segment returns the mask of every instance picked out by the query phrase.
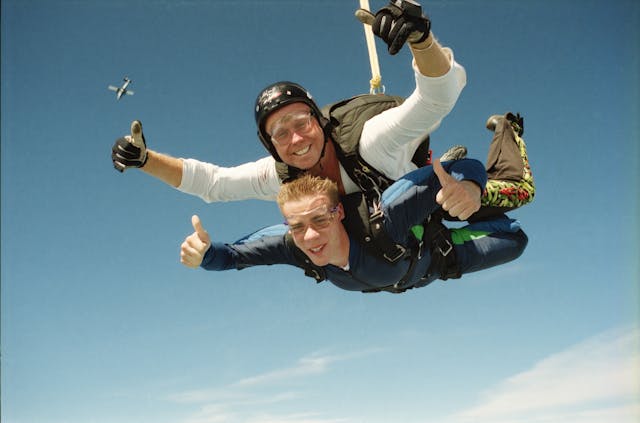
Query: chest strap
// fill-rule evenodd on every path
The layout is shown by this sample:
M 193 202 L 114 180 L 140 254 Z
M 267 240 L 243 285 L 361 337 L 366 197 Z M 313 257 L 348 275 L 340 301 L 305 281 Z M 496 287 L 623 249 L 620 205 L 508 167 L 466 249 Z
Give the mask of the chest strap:
M 442 222 L 442 214 L 439 213 L 431 216 L 425 227 L 425 233 L 424 235 L 430 244 L 431 258 L 431 262 L 426 277 L 438 272 L 440 280 L 456 279 L 461 277 L 461 271 L 457 261 L 457 257 L 451 235 L 451 231 Z
M 410 248 L 405 249 L 403 257 L 408 257 L 411 261 L 409 266 L 404 276 L 397 283 L 385 287 L 368 289 L 361 292 L 366 293 L 386 292 L 395 293 L 402 293 L 413 288 L 413 286 L 403 287 L 412 274 L 416 264 L 422 257 L 425 242 L 428 243 L 431 256 L 431 263 L 425 277 L 437 273 L 442 280 L 461 278 L 461 272 L 457 262 L 457 258 L 453 242 L 451 236 L 451 231 L 442 222 L 442 216 L 439 212 L 430 216 L 428 220 L 422 225 L 412 228 L 415 240 Z

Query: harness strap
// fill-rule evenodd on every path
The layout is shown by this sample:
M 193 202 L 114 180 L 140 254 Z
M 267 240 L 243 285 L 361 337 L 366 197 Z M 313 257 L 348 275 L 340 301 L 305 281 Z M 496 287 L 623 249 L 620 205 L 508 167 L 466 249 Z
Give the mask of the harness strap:
M 425 227 L 425 235 L 430 242 L 431 260 L 427 275 L 431 275 L 437 272 L 442 280 L 461 278 L 461 271 L 458 265 L 455 249 L 451 236 L 451 232 L 442 222 L 442 214 L 440 213 L 431 216 Z
M 402 293 L 414 287 L 412 286 L 403 287 L 413 273 L 415 267 L 418 261 L 422 258 L 423 246 L 423 238 L 416 236 L 413 241 L 413 245 L 407 248 L 395 243 L 395 246 L 402 250 L 402 254 L 395 260 L 397 262 L 400 258 L 404 258 L 410 260 L 409 267 L 401 279 L 392 285 L 384 287 L 367 289 L 362 291 L 364 293 L 374 293 L 383 291 L 393 293 Z M 390 239 L 385 232 L 381 238 L 386 238 Z M 372 232 L 374 226 L 372 223 Z M 384 256 L 389 260 L 386 255 Z
M 388 234 L 385 229 L 383 224 L 384 218 L 379 202 L 370 200 L 372 195 L 368 196 L 362 192 L 358 192 L 347 195 L 342 198 L 342 202 L 345 212 L 345 217 L 343 223 L 349 234 L 363 246 L 368 253 L 391 263 L 395 263 L 409 256 L 411 251 L 402 245 L 395 242 Z
M 458 265 L 454 245 L 451 236 L 451 231 L 442 222 L 442 213 L 439 212 L 431 215 L 427 221 L 422 225 L 424 231 L 420 236 L 416 235 L 416 240 L 415 245 L 410 248 L 406 249 L 403 257 L 408 257 L 411 261 L 409 266 L 404 276 L 397 283 L 385 287 L 368 289 L 361 292 L 366 293 L 386 292 L 395 293 L 402 293 L 414 287 L 412 286 L 402 287 L 412 274 L 416 264 L 422 256 L 425 238 L 429 244 L 431 255 L 431 263 L 427 272 L 427 276 L 437 273 L 442 280 L 461 278 L 461 272 Z
M 409 266 L 403 277 L 397 282 L 395 284 L 384 287 L 378 288 L 372 288 L 361 291 L 364 293 L 375 293 L 384 291 L 385 292 L 396 293 L 394 294 L 402 293 L 408 290 L 413 288 L 414 286 L 402 287 L 412 274 L 415 267 L 420 257 L 421 248 L 411 248 L 407 250 L 408 256 L 406 256 L 410 262 Z
M 339 144 L 334 142 L 335 149 L 338 160 L 343 166 L 347 173 L 360 188 L 370 202 L 375 201 L 379 201 L 383 191 L 394 182 L 375 168 L 370 165 L 358 154 L 353 154 L 347 155 Z
M 382 224 L 384 217 L 382 211 L 379 210 L 372 213 L 369 220 L 370 224 L 371 235 L 376 246 L 380 251 L 384 259 L 391 263 L 395 263 L 401 259 L 406 257 L 412 253 L 406 250 L 408 249 L 401 245 L 396 243 L 389 237 Z

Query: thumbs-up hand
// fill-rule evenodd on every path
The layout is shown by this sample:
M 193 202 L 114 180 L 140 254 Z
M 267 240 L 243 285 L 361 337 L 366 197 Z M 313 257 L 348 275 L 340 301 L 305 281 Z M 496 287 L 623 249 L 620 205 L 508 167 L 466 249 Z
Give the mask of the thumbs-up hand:
M 457 217 L 461 220 L 466 220 L 481 207 L 481 188 L 474 182 L 465 180 L 459 181 L 445 171 L 441 164 L 439 159 L 436 159 L 433 164 L 434 171 L 439 180 L 442 187 L 435 197 L 438 204 L 453 217 Z
M 185 239 L 181 246 L 181 263 L 188 267 L 195 268 L 199 267 L 202 262 L 204 256 L 211 244 L 211 240 L 208 232 L 204 229 L 198 216 L 194 215 L 192 218 L 192 225 L 195 231 Z
M 128 168 L 142 168 L 146 163 L 148 158 L 146 144 L 142 129 L 142 125 L 140 121 L 136 120 L 132 122 L 130 129 L 131 134 L 117 139 L 112 148 L 112 161 L 115 169 L 121 172 Z
M 137 147 L 142 149 L 146 149 L 146 144 L 143 133 L 142 128 L 142 123 L 138 120 L 134 120 L 131 124 L 130 128 L 131 136 L 132 143 Z

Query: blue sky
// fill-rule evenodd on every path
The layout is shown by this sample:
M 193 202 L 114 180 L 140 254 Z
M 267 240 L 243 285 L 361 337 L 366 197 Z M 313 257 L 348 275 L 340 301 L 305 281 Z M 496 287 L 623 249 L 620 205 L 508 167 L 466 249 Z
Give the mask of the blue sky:
M 436 34 L 467 70 L 468 83 L 456 106 L 432 137 L 433 152 L 440 155 L 449 145 L 466 143 L 472 156 L 484 159 L 491 136 L 483 126 L 488 115 L 513 111 L 525 115 L 525 134 L 537 187 L 535 202 L 515 212 L 531 240 L 522 258 L 504 266 L 400 295 L 350 293 L 303 277 L 300 270 L 280 266 L 219 273 L 184 268 L 179 262 L 179 244 L 191 231 L 190 216 L 197 212 L 214 239 L 231 241 L 261 226 L 281 221 L 274 203 L 256 201 L 210 204 L 181 193 L 135 170 L 120 175 L 111 168 L 110 151 L 113 140 L 127 132 L 132 119 L 142 120 L 150 149 L 230 166 L 265 155 L 255 135 L 252 108 L 257 91 L 273 81 L 287 79 L 303 83 L 322 104 L 369 91 L 370 70 L 362 27 L 353 17 L 357 1 L 242 1 L 6 0 L 2 2 L 1 170 L 2 182 L 2 421 L 8 423 L 275 423 L 361 423 L 403 422 L 576 423 L 635 422 L 640 416 L 639 384 L 638 153 L 640 7 L 633 1 L 425 1 Z M 409 95 L 414 84 L 407 50 L 391 58 L 378 43 L 381 72 L 388 94 Z M 117 102 L 107 87 L 128 75 L 136 94 Z M 371 1 L 372 9 L 386 2 Z

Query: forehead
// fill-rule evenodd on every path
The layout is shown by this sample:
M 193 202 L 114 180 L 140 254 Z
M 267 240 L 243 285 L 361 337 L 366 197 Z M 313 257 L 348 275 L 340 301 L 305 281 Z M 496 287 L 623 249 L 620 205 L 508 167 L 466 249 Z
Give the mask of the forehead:
M 307 213 L 323 205 L 331 206 L 329 197 L 325 195 L 315 195 L 313 196 L 305 196 L 300 199 L 286 202 L 282 207 L 282 212 L 286 219 L 290 216 L 295 217 L 302 217 Z
M 282 107 L 270 114 L 267 118 L 265 122 L 265 127 L 268 131 L 271 125 L 279 120 L 286 115 L 297 112 L 305 112 L 309 110 L 309 106 L 302 102 L 295 102 Z

